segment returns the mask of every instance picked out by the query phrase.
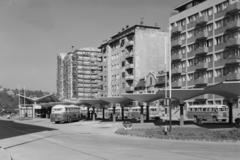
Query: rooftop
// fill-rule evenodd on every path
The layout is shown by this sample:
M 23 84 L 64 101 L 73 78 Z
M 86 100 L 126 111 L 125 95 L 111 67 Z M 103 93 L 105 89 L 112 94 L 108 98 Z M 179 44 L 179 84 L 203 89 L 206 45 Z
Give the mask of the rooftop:
M 184 10 L 188 9 L 197 5 L 205 1 L 208 1 L 206 0 L 187 0 L 183 2 L 173 8 L 175 10 L 179 11 L 180 12 Z M 191 6 L 192 2 L 194 2 L 193 5 L 192 4 Z

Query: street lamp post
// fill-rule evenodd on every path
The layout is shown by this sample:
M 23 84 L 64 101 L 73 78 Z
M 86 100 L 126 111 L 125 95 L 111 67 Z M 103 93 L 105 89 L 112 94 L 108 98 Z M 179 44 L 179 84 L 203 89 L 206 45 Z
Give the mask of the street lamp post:
M 172 97 L 172 92 L 171 90 L 172 88 L 171 80 L 172 81 L 171 75 L 172 77 L 171 68 L 171 26 L 170 26 L 166 29 L 168 29 L 168 47 L 165 47 L 168 49 L 169 61 L 168 59 L 169 65 L 169 96 L 170 100 L 169 107 L 169 117 L 170 121 L 169 124 L 170 122 L 169 127 L 169 132 L 171 131 L 172 115 L 171 116 L 172 112 L 171 114 L 172 106 L 171 107 L 172 103 L 171 104 Z

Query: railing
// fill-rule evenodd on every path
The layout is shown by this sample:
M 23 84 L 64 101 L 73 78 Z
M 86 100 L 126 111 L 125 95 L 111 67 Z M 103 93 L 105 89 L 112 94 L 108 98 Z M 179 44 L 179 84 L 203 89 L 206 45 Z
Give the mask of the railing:
M 227 7 L 227 12 L 230 13 L 236 12 L 240 10 L 240 2 L 235 2 L 237 3 L 232 4 Z

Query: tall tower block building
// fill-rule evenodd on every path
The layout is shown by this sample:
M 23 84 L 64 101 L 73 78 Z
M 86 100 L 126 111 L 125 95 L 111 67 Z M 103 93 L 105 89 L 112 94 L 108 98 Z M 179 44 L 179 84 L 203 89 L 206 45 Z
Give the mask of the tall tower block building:
M 172 88 L 184 88 L 188 89 L 195 88 L 201 88 L 219 83 L 225 81 L 239 81 L 240 79 L 240 21 L 240 4 L 239 0 L 189 0 L 174 7 L 175 13 L 168 19 L 171 27 L 171 49 L 172 83 Z M 199 104 L 227 104 L 227 100 L 217 95 L 207 94 L 196 97 L 188 102 L 190 105 L 194 103 Z M 238 99 L 235 99 L 235 105 L 238 104 Z
M 67 100 L 76 99 L 92 99 L 97 97 L 100 89 L 98 85 L 100 81 L 100 77 L 98 75 L 101 70 L 101 69 L 98 64 L 101 62 L 101 58 L 99 56 L 101 53 L 99 49 L 92 47 L 87 47 L 64 54 L 60 53 L 57 57 L 58 62 L 57 87 L 57 94 L 63 99 L 69 99 Z
M 57 87 L 56 85 L 57 89 L 57 95 L 59 99 L 63 99 L 64 98 L 63 83 L 63 67 L 64 63 L 63 61 L 66 55 L 66 53 L 61 53 L 57 55 Z

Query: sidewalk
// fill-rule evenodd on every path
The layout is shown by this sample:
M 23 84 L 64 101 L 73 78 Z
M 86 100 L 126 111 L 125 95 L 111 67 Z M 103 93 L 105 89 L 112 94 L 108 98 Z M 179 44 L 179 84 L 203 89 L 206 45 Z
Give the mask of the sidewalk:
M 9 155 L 7 151 L 5 151 L 0 145 L 0 160 L 12 160 L 11 156 Z

